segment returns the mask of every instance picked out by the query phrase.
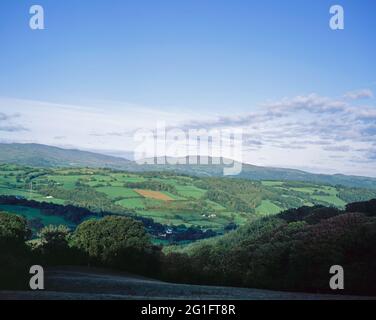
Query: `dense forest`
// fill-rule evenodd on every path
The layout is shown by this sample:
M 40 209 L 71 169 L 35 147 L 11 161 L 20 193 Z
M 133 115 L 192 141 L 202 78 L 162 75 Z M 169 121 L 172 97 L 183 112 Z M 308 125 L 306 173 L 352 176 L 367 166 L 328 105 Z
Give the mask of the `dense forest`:
M 31 264 L 40 264 L 45 266 L 62 265 L 80 265 L 101 266 L 134 272 L 169 281 L 200 284 L 215 284 L 296 291 L 328 292 L 329 268 L 333 265 L 342 265 L 345 271 L 345 292 L 357 294 L 376 294 L 376 246 L 376 199 L 371 201 L 348 204 L 345 210 L 321 206 L 307 207 L 287 210 L 275 216 L 261 217 L 223 236 L 201 241 L 185 246 L 172 246 L 165 248 L 153 244 L 142 223 L 128 217 L 120 216 L 109 216 L 99 219 L 90 219 L 83 222 L 72 232 L 65 226 L 48 226 L 39 231 L 37 239 L 30 240 L 31 233 L 24 218 L 13 214 L 0 213 L 0 288 L 26 288 L 28 269 Z

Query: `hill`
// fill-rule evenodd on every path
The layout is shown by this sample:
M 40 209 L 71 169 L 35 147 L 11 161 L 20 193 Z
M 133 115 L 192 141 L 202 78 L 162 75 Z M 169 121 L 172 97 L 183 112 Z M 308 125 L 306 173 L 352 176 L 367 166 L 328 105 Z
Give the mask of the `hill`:
M 65 149 L 39 144 L 0 144 L 0 163 L 9 163 L 28 166 L 49 168 L 58 167 L 82 167 L 105 168 L 124 169 L 131 162 L 125 159 L 96 153 L 72 149 Z
M 221 164 L 202 164 L 196 165 L 192 164 L 164 165 L 140 165 L 135 162 L 122 158 L 84 151 L 71 149 L 64 149 L 45 145 L 35 144 L 0 144 L 0 163 L 9 163 L 29 166 L 49 168 L 64 167 L 78 167 L 109 168 L 136 172 L 155 171 L 172 171 L 177 173 L 203 177 L 219 177 L 223 176 L 223 169 L 228 166 Z M 300 181 L 336 185 L 359 188 L 369 188 L 376 189 L 376 178 L 353 176 L 338 174 L 333 175 L 308 173 L 304 171 L 292 169 L 264 167 L 247 164 L 242 164 L 242 170 L 240 174 L 233 177 L 251 180 L 269 180 Z
M 186 274 L 195 274 L 198 282 L 202 282 L 223 285 L 229 284 L 237 286 L 255 287 L 290 291 L 295 290 L 307 292 L 331 292 L 328 283 L 329 267 L 337 265 L 343 267 L 346 273 L 345 288 L 341 293 L 358 293 L 376 295 L 376 275 L 374 271 L 376 266 L 376 252 L 374 244 L 376 237 L 376 199 L 366 202 L 352 203 L 347 205 L 345 210 L 325 207 L 302 207 L 285 211 L 275 216 L 261 218 L 245 225 L 233 232 L 229 233 L 224 236 L 196 242 L 184 247 L 173 247 L 169 249 L 171 262 L 190 267 L 184 270 Z M 183 274 L 176 273 L 173 280 L 186 281 Z M 173 256 L 179 252 L 181 256 Z
M 46 168 L 28 167 L 11 164 L 0 164 L 0 210 L 22 215 L 26 218 L 35 233 L 44 226 L 51 224 L 56 225 L 63 224 L 73 229 L 82 221 L 93 216 L 100 217 L 104 214 L 115 214 L 131 216 L 145 223 L 149 232 L 156 241 L 166 243 L 197 240 L 210 237 L 227 232 L 261 216 L 274 215 L 284 210 L 305 206 L 330 206 L 343 209 L 347 203 L 368 200 L 376 198 L 376 189 L 353 188 L 306 182 L 266 180 L 256 181 L 218 177 L 199 177 L 183 175 L 175 172 L 134 172 L 95 168 Z
M 335 185 L 340 185 L 348 187 L 363 188 L 371 188 L 376 189 L 376 178 L 338 174 L 331 175 L 327 174 L 315 174 L 296 169 L 280 168 L 257 166 L 245 163 L 241 163 L 242 168 L 241 173 L 233 178 L 238 178 L 252 180 L 272 180 L 295 181 L 308 182 Z M 193 164 L 183 164 L 171 165 L 167 163 L 179 163 L 185 158 L 167 158 L 166 165 L 154 165 L 142 166 L 134 169 L 138 171 L 149 170 L 166 171 L 174 171 L 185 174 L 206 177 L 222 177 L 224 168 L 232 167 L 234 165 L 225 165 L 229 160 L 209 158 L 208 164 L 200 164 L 200 159 L 197 165 Z M 163 157 L 158 160 L 163 162 L 164 158 Z M 158 163 L 157 158 L 154 163 Z M 211 164 L 213 163 L 222 163 L 220 164 Z

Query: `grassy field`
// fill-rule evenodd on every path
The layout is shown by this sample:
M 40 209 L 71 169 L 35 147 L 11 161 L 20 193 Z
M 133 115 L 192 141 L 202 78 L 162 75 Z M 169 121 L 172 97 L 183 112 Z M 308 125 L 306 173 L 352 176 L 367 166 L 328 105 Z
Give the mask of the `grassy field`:
M 0 195 L 11 195 L 42 202 L 48 202 L 58 204 L 70 204 L 92 208 L 97 206 L 99 210 L 110 210 L 109 204 L 116 206 L 116 210 L 140 216 L 152 218 L 157 222 L 169 225 L 175 225 L 198 226 L 202 228 L 212 228 L 219 232 L 231 223 L 240 225 L 260 215 L 272 215 L 287 209 L 304 205 L 323 205 L 344 208 L 346 202 L 341 196 L 341 187 L 300 182 L 269 181 L 252 181 L 221 178 L 197 178 L 169 173 L 134 173 L 97 169 L 84 168 L 46 169 L 29 168 L 13 165 L 0 165 Z M 364 194 L 364 190 L 351 189 L 351 193 L 356 193 L 359 198 Z M 368 197 L 376 196 L 376 192 L 371 192 L 367 189 Z M 136 186 L 143 183 L 150 189 Z M 135 187 L 128 187 L 134 183 Z
M 256 209 L 256 213 L 260 215 L 271 215 L 276 214 L 282 211 L 282 208 L 278 206 L 272 202 L 268 200 L 262 200 L 262 203 Z
M 54 181 L 59 185 L 66 189 L 74 189 L 75 186 L 77 182 L 83 176 L 73 175 L 67 175 L 69 176 L 63 175 L 64 176 L 57 175 L 53 175 L 55 176 L 47 176 L 47 179 L 50 180 Z
M 344 207 L 346 204 L 346 202 L 339 198 L 338 197 L 337 195 L 329 195 L 327 196 L 312 196 L 313 199 L 325 202 L 330 203 L 335 206 L 338 207 Z
M 281 181 L 262 181 L 262 185 L 270 187 L 282 186 L 283 184 L 283 182 Z
M 198 199 L 202 198 L 205 194 L 206 191 L 202 189 L 196 187 L 192 185 L 188 186 L 182 185 L 177 185 L 176 188 L 180 196 L 188 198 Z
M 291 188 L 291 190 L 308 194 L 314 200 L 315 200 L 328 203 L 337 207 L 344 207 L 346 204 L 346 202 L 339 198 L 338 195 L 338 191 L 335 187 L 327 186 L 312 186 L 314 187 L 309 187 Z
M 140 195 L 145 198 L 149 198 L 157 200 L 166 201 L 170 201 L 174 200 L 173 198 L 169 196 L 165 191 L 165 193 L 157 191 L 147 190 L 139 189 L 135 189 L 136 192 Z
M 108 186 L 104 187 L 94 188 L 98 191 L 104 193 L 110 198 L 112 199 L 121 198 L 127 199 L 128 198 L 139 198 L 141 197 L 135 190 L 128 188 L 116 186 Z
M 61 217 L 44 215 L 39 209 L 36 209 L 27 207 L 11 205 L 0 205 L 0 211 L 4 211 L 16 214 L 24 217 L 29 220 L 34 219 L 40 219 L 43 224 L 46 225 L 68 225 L 72 226 L 72 224 L 67 223 L 67 221 Z
M 115 203 L 125 208 L 129 209 L 142 210 L 146 209 L 146 205 L 144 201 L 141 197 L 137 197 L 139 198 L 131 198 L 120 200 Z

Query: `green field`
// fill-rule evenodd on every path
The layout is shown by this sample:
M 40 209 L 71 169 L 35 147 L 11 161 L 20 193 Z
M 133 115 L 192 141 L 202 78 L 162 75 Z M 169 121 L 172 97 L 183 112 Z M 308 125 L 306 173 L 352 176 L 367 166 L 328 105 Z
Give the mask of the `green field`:
M 34 219 L 40 219 L 43 224 L 46 225 L 68 225 L 72 226 L 72 224 L 67 223 L 67 221 L 61 217 L 44 215 L 39 209 L 36 209 L 27 207 L 12 205 L 0 205 L 0 211 L 4 211 L 16 214 L 24 217 L 29 220 Z
M 262 200 L 262 202 L 256 209 L 256 213 L 260 215 L 271 215 L 276 214 L 282 211 L 282 208 L 281 208 L 275 204 L 268 200 Z
M 283 182 L 281 181 L 262 181 L 262 185 L 272 187 L 278 186 L 282 186 L 283 184 Z
M 329 203 L 337 207 L 339 207 L 343 208 L 346 204 L 346 202 L 339 198 L 335 195 L 330 195 L 328 196 L 312 196 L 313 199 L 316 200 L 324 202 Z
M 206 191 L 202 189 L 196 187 L 192 185 L 188 186 L 182 185 L 177 185 L 176 188 L 179 194 L 184 197 L 198 199 L 202 198 L 205 194 Z
M 13 188 L 0 187 L 0 196 L 19 196 L 29 200 L 33 200 L 41 202 L 46 202 L 63 205 L 65 201 L 61 199 L 55 198 L 49 198 L 34 191 L 32 192 L 21 189 Z
M 145 200 L 140 197 L 138 198 L 134 198 L 124 199 L 116 202 L 116 204 L 128 209 L 143 210 L 146 208 L 146 205 L 144 201 Z
M 140 198 L 140 195 L 132 189 L 123 187 L 115 186 L 108 186 L 104 187 L 94 188 L 98 191 L 106 194 L 110 199 L 122 198 L 126 199 L 127 198 Z
M 5 195 L 19 196 L 26 199 L 57 204 L 70 204 L 80 207 L 84 207 L 94 211 L 105 211 L 151 218 L 163 224 L 174 225 L 198 226 L 202 228 L 211 228 L 218 231 L 222 230 L 228 225 L 233 223 L 240 225 L 261 215 L 273 215 L 287 209 L 306 205 L 310 206 L 317 205 L 333 206 L 343 209 L 347 202 L 376 198 L 376 190 L 359 189 L 301 182 L 269 181 L 257 181 L 223 178 L 201 178 L 185 176 L 171 173 L 135 173 L 101 169 L 79 168 L 51 169 L 31 168 L 14 165 L 0 165 L 0 196 Z M 160 192 L 170 197 L 172 201 L 164 201 L 143 197 L 134 190 L 139 189 Z M 26 216 L 31 217 L 38 214 L 34 211 Z M 54 223 L 60 221 L 53 218 Z
M 82 176 L 75 175 L 63 176 L 56 175 L 52 176 L 47 176 L 46 178 L 49 180 L 55 181 L 57 184 L 67 189 L 74 189 L 77 182 Z

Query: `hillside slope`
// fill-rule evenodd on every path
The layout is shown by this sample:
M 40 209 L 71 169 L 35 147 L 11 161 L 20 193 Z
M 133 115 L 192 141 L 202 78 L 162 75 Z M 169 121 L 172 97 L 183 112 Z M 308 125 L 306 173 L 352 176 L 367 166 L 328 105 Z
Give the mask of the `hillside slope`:
M 122 158 L 84 151 L 69 149 L 64 149 L 45 145 L 35 144 L 0 144 L 0 163 L 10 163 L 28 166 L 43 167 L 51 168 L 54 167 L 78 167 L 109 168 L 125 170 L 137 172 L 152 171 L 173 171 L 184 174 L 199 176 L 209 176 L 216 177 L 223 176 L 223 169 L 226 165 L 192 165 L 188 164 L 176 165 L 140 165 L 132 161 Z M 376 189 L 376 178 L 343 175 L 339 174 L 333 175 L 319 174 L 315 174 L 293 169 L 263 167 L 247 164 L 243 164 L 241 173 L 234 177 L 252 180 L 273 180 L 300 181 L 338 185 L 360 188 L 371 188 Z
M 43 167 L 79 167 L 108 168 L 121 169 L 126 167 L 131 161 L 124 159 L 91 152 L 71 149 L 65 149 L 49 146 L 37 144 L 0 144 L 0 163 L 9 163 L 28 166 Z

